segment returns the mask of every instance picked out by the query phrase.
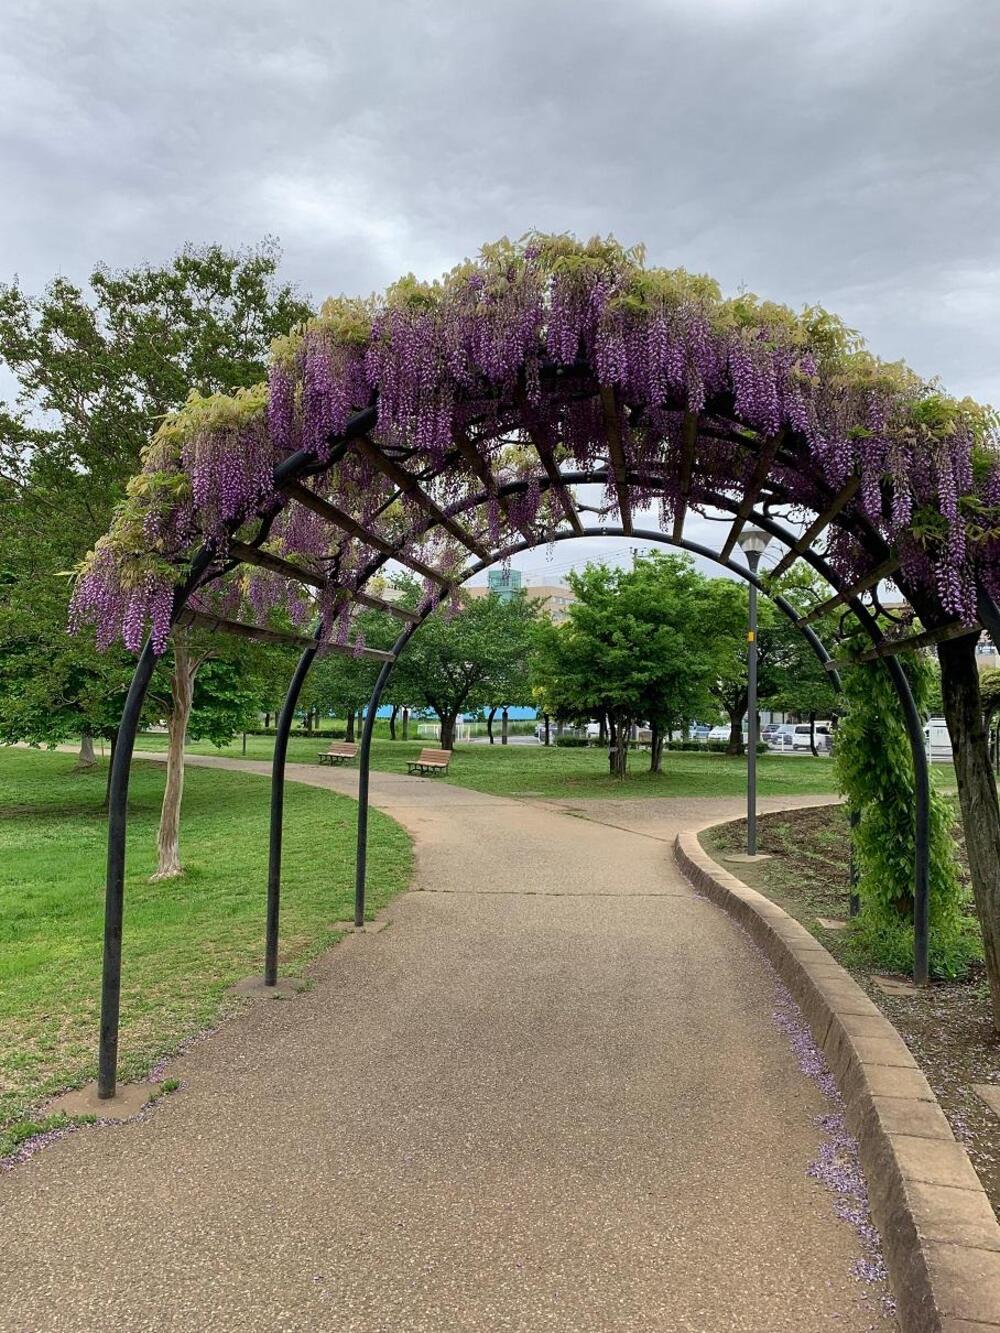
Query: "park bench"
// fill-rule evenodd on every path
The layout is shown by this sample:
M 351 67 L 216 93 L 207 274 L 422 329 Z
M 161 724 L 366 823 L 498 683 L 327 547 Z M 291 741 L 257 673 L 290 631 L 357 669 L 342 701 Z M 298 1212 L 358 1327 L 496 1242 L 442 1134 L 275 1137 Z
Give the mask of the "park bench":
M 351 742 L 336 742 L 331 744 L 328 750 L 319 754 L 319 761 L 321 765 L 340 765 L 357 758 L 357 745 Z
M 409 774 L 421 773 L 447 773 L 451 755 L 449 750 L 423 748 L 417 759 L 408 763 Z

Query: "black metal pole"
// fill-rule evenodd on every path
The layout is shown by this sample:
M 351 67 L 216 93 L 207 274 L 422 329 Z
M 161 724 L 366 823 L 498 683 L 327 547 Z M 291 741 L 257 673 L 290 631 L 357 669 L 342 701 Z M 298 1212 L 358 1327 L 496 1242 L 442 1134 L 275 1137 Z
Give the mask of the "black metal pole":
M 366 890 L 368 816 L 369 811 L 370 761 L 371 745 L 377 711 L 396 657 L 408 641 L 417 626 L 409 626 L 399 637 L 393 647 L 393 659 L 384 663 L 377 678 L 367 708 L 363 726 L 359 760 L 356 869 L 354 923 L 358 930 L 364 926 Z
M 108 839 L 101 1010 L 98 1062 L 98 1098 L 109 1099 L 115 1095 L 116 1087 L 121 981 L 121 965 L 128 794 L 132 756 L 144 701 L 157 661 L 151 641 L 147 640 L 132 677 L 118 730 L 111 770 L 108 801 Z
M 100 1031 L 98 1055 L 98 1097 L 105 1100 L 113 1097 L 116 1089 L 120 1007 L 122 933 L 123 924 L 128 792 L 135 738 L 138 731 L 144 701 L 157 661 L 151 640 L 147 639 L 134 671 L 115 738 L 108 791 L 108 841 Z M 211 563 L 212 551 L 205 546 L 194 558 L 187 580 L 175 593 L 171 616 L 172 624 Z
M 748 589 L 749 605 L 748 652 L 748 695 L 747 700 L 748 716 L 747 789 L 747 854 L 754 857 L 757 851 L 756 763 L 757 759 L 757 669 L 758 665 L 757 644 L 757 586 L 751 581 Z M 757 575 L 760 553 L 746 550 L 745 554 L 751 574 Z
M 321 628 L 316 630 L 317 646 L 303 651 L 290 682 L 277 721 L 272 761 L 268 876 L 265 938 L 264 984 L 272 987 L 277 983 L 283 817 L 284 783 L 289 735 L 303 683 L 318 650 Z

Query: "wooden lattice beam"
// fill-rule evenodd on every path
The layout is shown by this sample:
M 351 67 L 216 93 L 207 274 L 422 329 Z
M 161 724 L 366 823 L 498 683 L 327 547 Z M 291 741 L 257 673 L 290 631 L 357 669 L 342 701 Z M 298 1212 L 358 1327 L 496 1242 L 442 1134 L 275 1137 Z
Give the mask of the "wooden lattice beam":
M 980 635 L 982 626 L 976 625 L 970 627 L 960 622 L 952 622 L 947 625 L 901 638 L 887 639 L 850 660 L 855 663 L 869 662 L 925 648 L 971 634 Z
M 860 475 L 853 475 L 843 488 L 831 500 L 827 506 L 801 536 L 797 539 L 770 573 L 772 580 L 780 577 L 804 551 L 810 549 L 816 539 L 832 522 L 841 511 L 855 497 L 860 485 Z
M 621 517 L 621 525 L 625 535 L 631 535 L 633 530 L 631 504 L 628 489 L 627 467 L 618 401 L 613 388 L 609 386 L 603 386 L 600 391 L 600 395 L 609 448 L 609 457 L 612 469 L 615 490 Z
M 288 482 L 282 488 L 289 497 L 294 499 L 347 534 L 370 546 L 422 576 L 444 587 L 450 586 L 451 580 L 445 575 L 405 552 L 377 534 L 365 528 L 350 515 L 297 482 Z
M 532 534 L 526 526 L 518 523 L 513 516 L 508 497 L 499 493 L 496 481 L 489 466 L 480 454 L 475 444 L 461 428 L 456 427 L 453 432 L 453 439 L 458 453 L 481 483 L 488 495 L 496 494 L 498 503 L 511 526 L 515 528 L 528 540 L 533 540 Z
M 783 441 L 784 433 L 780 432 L 762 442 L 755 466 L 745 492 L 736 511 L 732 525 L 720 554 L 720 559 L 724 561 L 730 558 L 740 535 L 752 511 Z
M 555 459 L 553 443 L 549 439 L 544 428 L 530 426 L 530 412 L 526 394 L 520 389 L 515 392 L 515 401 L 520 413 L 522 425 L 541 461 L 551 486 L 555 489 L 571 527 L 576 535 L 582 536 L 584 532 L 583 526 L 568 487 L 563 483 L 559 467 Z
M 846 603 L 878 584 L 884 579 L 889 577 L 899 569 L 900 561 L 898 557 L 892 556 L 880 564 L 862 578 L 832 597 L 819 604 L 798 620 L 799 628 L 815 623 L 837 607 Z
M 184 608 L 178 617 L 177 623 L 183 626 L 225 633 L 231 636 L 264 643 L 285 645 L 301 648 L 317 648 L 317 640 L 311 637 L 256 626 Z M 344 643 L 324 642 L 318 645 L 318 651 L 322 653 L 330 652 L 353 656 L 359 656 L 384 662 L 396 660 L 391 652 Z
M 250 564 L 318 589 L 325 589 L 330 583 L 326 576 L 303 568 L 270 553 L 234 540 L 229 546 L 229 553 L 243 563 Z M 389 614 L 407 623 L 416 623 L 421 619 L 418 613 L 364 592 L 350 592 L 344 588 L 341 595 L 343 600 L 353 601 L 368 608 Z
M 673 527 L 673 541 L 679 541 L 682 535 L 692 480 L 698 431 L 698 418 L 696 413 L 686 412 L 683 419 L 681 453 L 679 479 L 679 499 Z
M 490 560 L 490 554 L 480 541 L 461 524 L 444 513 L 422 488 L 417 480 L 394 461 L 383 454 L 371 440 L 364 436 L 355 441 L 355 447 L 378 470 L 414 501 L 432 521 L 436 525 L 441 527 L 480 560 Z

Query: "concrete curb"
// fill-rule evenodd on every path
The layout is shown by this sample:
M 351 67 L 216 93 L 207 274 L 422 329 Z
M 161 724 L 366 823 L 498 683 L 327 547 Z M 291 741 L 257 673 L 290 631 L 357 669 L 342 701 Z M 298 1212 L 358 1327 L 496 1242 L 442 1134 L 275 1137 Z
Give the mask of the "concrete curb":
M 690 882 L 743 926 L 769 959 L 800 1006 L 845 1099 L 848 1126 L 858 1138 L 862 1165 L 867 1178 L 873 1219 L 879 1231 L 903 1333 L 997 1333 L 1000 1328 L 1000 1225 L 964 1148 L 955 1139 L 945 1115 L 898 1032 L 850 976 L 805 928 L 772 902 L 718 865 L 701 847 L 696 830 L 677 835 L 674 858 Z

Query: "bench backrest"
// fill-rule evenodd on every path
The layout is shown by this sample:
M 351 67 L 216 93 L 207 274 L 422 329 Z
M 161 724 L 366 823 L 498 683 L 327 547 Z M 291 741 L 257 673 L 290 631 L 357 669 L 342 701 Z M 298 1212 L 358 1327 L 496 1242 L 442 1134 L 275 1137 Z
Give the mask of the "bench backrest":
M 449 763 L 451 756 L 451 751 L 443 749 L 436 749 L 426 748 L 421 750 L 418 762 L 435 763 Z
M 352 758 L 357 752 L 357 744 L 348 742 L 341 743 L 332 743 L 329 747 L 327 753 L 331 755 L 344 755 Z

